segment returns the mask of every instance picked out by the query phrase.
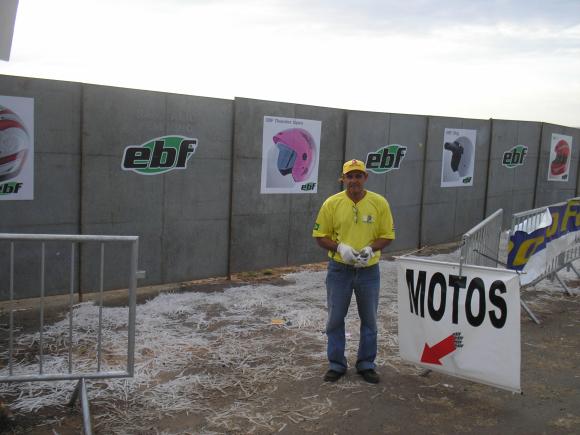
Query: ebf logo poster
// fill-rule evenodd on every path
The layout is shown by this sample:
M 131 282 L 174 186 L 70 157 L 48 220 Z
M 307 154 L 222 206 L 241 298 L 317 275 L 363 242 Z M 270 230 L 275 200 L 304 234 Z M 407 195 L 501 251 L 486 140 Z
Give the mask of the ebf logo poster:
M 34 200 L 34 102 L 32 98 L 0 96 L 0 200 Z
M 442 150 L 442 160 L 441 187 L 452 187 L 473 186 L 473 181 L 475 154 L 476 134 L 476 130 L 446 128 L 444 134 Z
M 280 193 L 317 193 L 321 129 L 321 121 L 269 116 L 264 116 L 263 137 L 261 187 L 261 194 Z
M 551 142 L 548 172 L 548 181 L 561 181 L 566 182 L 569 178 L 570 161 L 572 153 L 572 138 L 573 137 L 554 133 L 551 137 Z

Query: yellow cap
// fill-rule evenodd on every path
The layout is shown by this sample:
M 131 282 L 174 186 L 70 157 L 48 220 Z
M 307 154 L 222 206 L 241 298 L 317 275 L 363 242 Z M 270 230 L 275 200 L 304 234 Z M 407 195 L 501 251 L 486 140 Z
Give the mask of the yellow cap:
M 345 174 L 349 172 L 357 170 L 366 173 L 366 169 L 365 165 L 362 161 L 354 159 L 348 161 L 344 163 L 343 168 L 343 174 Z

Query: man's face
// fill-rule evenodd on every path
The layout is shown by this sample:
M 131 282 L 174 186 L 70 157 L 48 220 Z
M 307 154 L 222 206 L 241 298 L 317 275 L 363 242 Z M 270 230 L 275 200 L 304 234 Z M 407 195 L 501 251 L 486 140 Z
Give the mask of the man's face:
M 348 193 L 352 195 L 356 195 L 364 191 L 364 185 L 369 175 L 362 171 L 355 170 L 343 175 L 343 182 L 346 187 Z

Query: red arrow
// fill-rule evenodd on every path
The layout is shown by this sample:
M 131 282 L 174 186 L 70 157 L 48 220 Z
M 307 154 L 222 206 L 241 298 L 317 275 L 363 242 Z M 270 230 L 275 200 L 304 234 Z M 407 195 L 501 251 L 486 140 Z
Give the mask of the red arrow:
M 426 342 L 424 348 L 421 358 L 421 362 L 430 364 L 443 365 L 439 360 L 452 352 L 456 350 L 456 337 L 452 334 L 438 343 L 433 346 L 434 347 L 429 347 Z

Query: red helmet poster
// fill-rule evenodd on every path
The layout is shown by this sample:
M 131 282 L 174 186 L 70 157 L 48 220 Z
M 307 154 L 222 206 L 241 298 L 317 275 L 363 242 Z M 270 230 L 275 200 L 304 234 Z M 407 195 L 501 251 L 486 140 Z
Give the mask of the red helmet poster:
M 572 152 L 572 138 L 573 137 L 554 133 L 551 138 L 551 143 L 548 172 L 548 181 L 568 181 L 571 156 Z
M 32 200 L 34 184 L 34 100 L 30 98 L 0 96 L 0 200 Z

